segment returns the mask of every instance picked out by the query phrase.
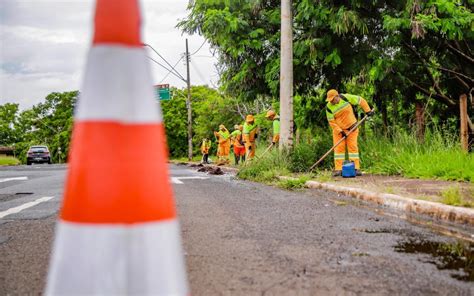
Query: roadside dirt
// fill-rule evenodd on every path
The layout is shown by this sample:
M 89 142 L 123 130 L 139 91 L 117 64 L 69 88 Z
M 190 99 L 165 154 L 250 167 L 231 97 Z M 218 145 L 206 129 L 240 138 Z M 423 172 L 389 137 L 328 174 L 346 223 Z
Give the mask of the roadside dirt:
M 433 180 L 411 179 L 395 176 L 369 175 L 365 175 L 355 178 L 332 178 L 329 180 L 319 180 L 328 183 L 343 186 L 356 187 L 383 193 L 395 194 L 411 198 L 444 203 L 449 199 L 451 200 L 459 198 L 462 206 L 474 207 L 474 184 L 467 182 L 460 182 Z

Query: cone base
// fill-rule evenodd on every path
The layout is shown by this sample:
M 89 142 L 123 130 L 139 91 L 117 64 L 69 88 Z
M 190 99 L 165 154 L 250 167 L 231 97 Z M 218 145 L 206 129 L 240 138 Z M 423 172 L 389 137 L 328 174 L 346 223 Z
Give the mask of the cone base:
M 57 226 L 53 253 L 46 291 L 46 295 L 188 295 L 184 263 L 182 259 L 182 251 L 179 233 L 179 223 L 175 220 L 152 223 L 145 223 L 133 226 L 82 224 L 60 221 Z

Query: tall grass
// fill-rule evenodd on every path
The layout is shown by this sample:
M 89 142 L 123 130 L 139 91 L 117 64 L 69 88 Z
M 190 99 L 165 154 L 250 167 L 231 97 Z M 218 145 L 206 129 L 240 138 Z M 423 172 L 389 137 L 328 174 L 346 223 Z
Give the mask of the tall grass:
M 289 172 L 288 167 L 288 153 L 284 152 L 280 153 L 278 149 L 274 149 L 262 157 L 248 160 L 246 164 L 242 165 L 239 171 L 238 176 L 243 179 L 252 180 L 259 182 L 272 182 L 277 180 L 279 176 L 287 174 Z M 262 155 L 264 149 L 257 149 L 256 155 Z
M 438 131 L 439 132 L 428 132 L 423 143 L 419 143 L 414 135 L 404 132 L 399 132 L 393 135 L 391 139 L 384 137 L 372 137 L 361 141 L 361 159 L 363 168 L 371 173 L 391 175 L 402 175 L 407 177 L 422 178 L 435 178 L 445 180 L 467 181 L 474 182 L 474 155 L 462 152 L 457 137 L 449 134 Z
M 458 137 L 449 133 L 445 133 L 441 131 L 427 132 L 423 143 L 419 142 L 414 134 L 401 131 L 389 137 L 378 136 L 359 138 L 359 142 L 361 158 L 361 166 L 363 171 L 375 174 L 392 175 L 400 175 L 404 177 L 474 182 L 474 154 L 468 154 L 461 151 Z M 305 142 L 297 146 L 290 152 L 277 153 L 276 149 L 261 159 L 256 159 L 241 169 L 239 174 L 241 178 L 267 182 L 275 179 L 279 175 L 292 172 L 306 172 L 313 163 L 332 146 L 331 137 L 316 139 L 309 143 Z M 317 169 L 332 169 L 333 159 L 331 153 Z M 264 149 L 256 151 L 258 156 Z
M 20 164 L 20 162 L 17 158 L 6 156 L 0 156 L 0 166 L 3 165 L 16 165 Z

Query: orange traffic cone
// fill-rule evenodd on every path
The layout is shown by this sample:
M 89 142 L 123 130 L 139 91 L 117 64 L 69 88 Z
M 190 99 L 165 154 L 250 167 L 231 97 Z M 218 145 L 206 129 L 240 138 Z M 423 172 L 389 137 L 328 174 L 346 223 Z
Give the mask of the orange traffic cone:
M 64 199 L 58 223 L 46 290 L 46 295 L 125 295 L 186 295 L 188 290 L 178 224 L 168 174 L 166 148 L 161 112 L 154 98 L 154 91 L 148 61 L 140 39 L 140 14 L 137 0 L 97 0 L 93 45 L 89 53 L 83 86 L 76 113 Z

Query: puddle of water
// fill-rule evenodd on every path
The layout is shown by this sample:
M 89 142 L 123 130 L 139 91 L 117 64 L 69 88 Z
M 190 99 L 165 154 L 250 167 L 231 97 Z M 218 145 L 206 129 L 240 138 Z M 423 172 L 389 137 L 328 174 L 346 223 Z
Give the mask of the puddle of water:
M 407 241 L 401 241 L 394 247 L 395 251 L 404 253 L 425 254 L 430 254 L 433 260 L 426 261 L 429 263 L 435 264 L 439 270 L 455 270 L 459 272 L 450 275 L 453 277 L 461 281 L 474 282 L 474 243 L 461 242 L 453 243 L 448 243 L 411 239 Z

